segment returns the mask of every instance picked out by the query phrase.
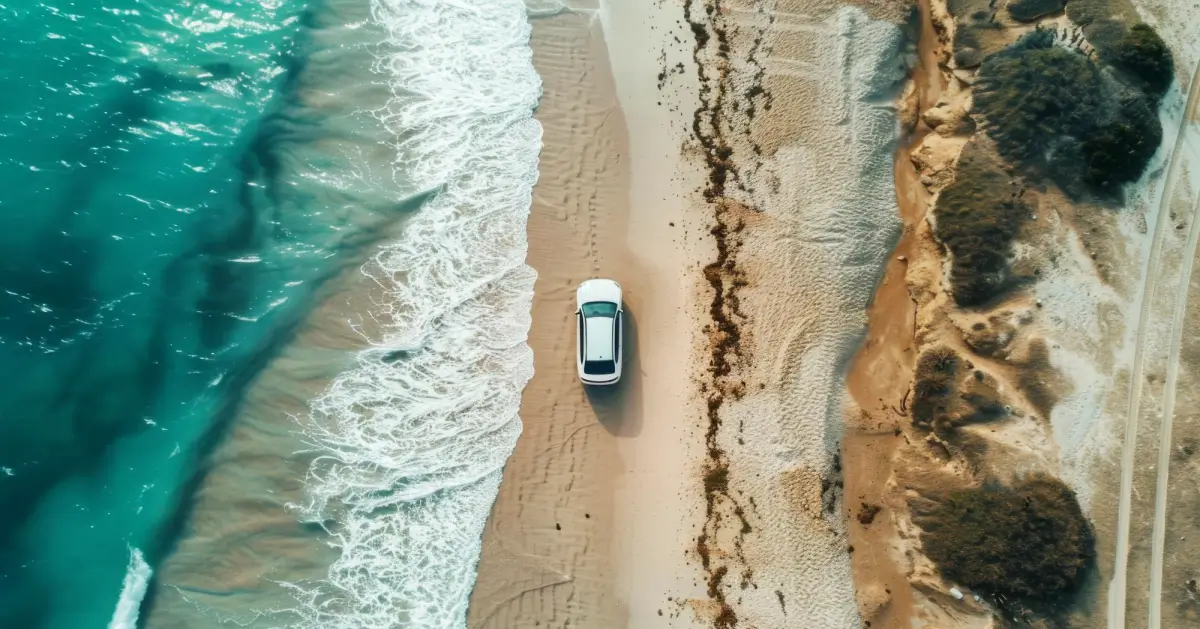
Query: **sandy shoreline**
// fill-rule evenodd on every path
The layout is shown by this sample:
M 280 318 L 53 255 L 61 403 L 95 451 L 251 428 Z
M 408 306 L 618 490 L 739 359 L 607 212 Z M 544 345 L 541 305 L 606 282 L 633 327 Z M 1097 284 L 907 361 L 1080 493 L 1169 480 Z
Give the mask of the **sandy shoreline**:
M 530 218 L 528 263 L 539 272 L 529 342 L 535 353 L 535 373 L 522 401 L 523 434 L 508 465 L 488 527 L 469 613 L 469 627 L 571 626 L 576 627 L 784 626 L 859 627 L 861 623 L 851 578 L 838 458 L 845 398 L 842 373 L 865 327 L 865 309 L 899 229 L 891 183 L 896 113 L 890 105 L 906 72 L 902 66 L 904 9 L 787 2 L 766 14 L 741 1 L 710 13 L 703 2 L 651 3 L 615 1 L 533 21 L 534 61 L 545 85 L 537 116 L 544 129 L 541 171 Z M 573 288 L 593 276 L 612 276 L 624 285 L 631 321 L 630 364 L 622 389 L 584 394 L 573 373 Z
M 595 7 L 533 20 L 534 61 L 545 87 L 536 117 L 544 127 L 541 177 L 535 189 L 529 228 L 528 263 L 538 272 L 529 342 L 535 354 L 535 374 L 522 400 L 523 434 L 508 465 L 487 530 L 468 621 L 470 627 L 529 627 L 540 621 L 556 626 L 619 627 L 637 619 L 670 617 L 668 598 L 695 580 L 682 551 L 694 533 L 685 523 L 694 519 L 698 487 L 689 449 L 692 366 L 697 263 L 706 252 L 704 239 L 684 235 L 704 233 L 684 212 L 686 175 L 678 155 L 679 139 L 656 108 L 658 95 L 641 90 L 628 97 L 642 100 L 631 120 L 622 113 Z M 589 277 L 613 277 L 624 285 L 627 314 L 627 354 L 624 381 L 616 389 L 585 392 L 577 380 L 574 365 L 574 288 Z M 651 66 L 641 68 L 641 80 L 652 76 Z
M 972 137 L 968 163 L 994 148 L 965 121 L 974 71 L 954 66 L 952 20 L 943 1 L 922 4 L 922 46 L 912 45 L 911 5 L 784 0 L 767 9 L 748 1 L 613 2 L 534 19 L 533 49 L 545 91 L 537 116 L 545 128 L 541 173 L 529 226 L 529 264 L 539 272 L 530 337 L 536 371 L 521 404 L 525 431 L 509 463 L 487 531 L 469 618 L 470 627 L 823 627 L 991 626 L 991 610 L 944 579 L 922 550 L 923 534 L 908 501 L 923 493 L 1032 470 L 1058 474 L 1076 490 L 1099 531 L 1099 576 L 1069 613 L 1078 627 L 1099 619 L 1099 581 L 1111 577 L 1110 496 L 1091 501 L 1085 473 L 1111 432 L 1083 385 L 1059 377 L 1065 359 L 1097 351 L 1074 336 L 1092 320 L 1072 311 L 1112 300 L 1122 309 L 1134 280 L 1105 269 L 1106 249 L 1087 257 L 1071 233 L 1100 233 L 1141 260 L 1145 241 L 1104 213 L 1088 219 L 1049 190 L 1039 200 L 1020 252 L 1048 270 L 1035 291 L 1012 300 L 983 327 L 948 293 L 945 256 L 928 215 Z M 915 426 L 908 403 L 917 355 L 939 344 L 971 345 L 993 326 L 1026 325 L 1040 317 L 1003 360 L 972 352 L 974 375 L 1019 413 L 989 425 L 992 449 L 973 466 Z M 625 284 L 631 320 L 629 376 L 619 391 L 584 393 L 573 374 L 573 287 L 591 276 L 611 276 Z M 1159 499 L 1156 545 L 1163 546 L 1166 511 Z M 1114 288 L 1086 294 L 1096 259 L 1094 276 Z M 913 91 L 901 94 L 913 62 L 920 59 Z M 1035 250 L 1071 252 L 1063 260 L 1039 258 Z M 1120 365 L 1106 364 L 1107 378 L 1120 376 Z M 1129 575 L 1143 583 L 1140 563 Z

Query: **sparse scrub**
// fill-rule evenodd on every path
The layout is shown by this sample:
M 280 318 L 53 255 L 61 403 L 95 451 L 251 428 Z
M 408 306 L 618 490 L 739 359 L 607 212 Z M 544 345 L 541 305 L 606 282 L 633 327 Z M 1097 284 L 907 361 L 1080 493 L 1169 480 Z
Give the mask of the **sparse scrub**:
M 1033 475 L 1011 486 L 990 485 L 940 496 L 918 510 L 917 522 L 923 529 L 922 540 L 925 551 L 948 581 L 966 586 L 990 599 L 1007 612 L 1022 615 L 1032 612 L 1046 615 L 1060 611 L 1077 591 L 1095 559 L 1093 531 L 1081 510 L 1074 492 L 1059 480 L 1045 475 Z
M 1005 174 L 973 142 L 964 149 L 955 181 L 942 191 L 935 209 L 936 235 L 952 254 L 951 286 L 955 300 L 961 307 L 981 305 L 1002 292 L 1009 284 L 1008 263 L 1012 242 L 1016 237 L 1024 220 L 1033 213 L 1022 201 L 1011 177 Z
M 1045 16 L 1052 15 L 1063 11 L 1065 4 L 1064 0 L 1010 0 L 1007 6 L 1009 13 L 1014 20 L 1025 22 L 1031 22 Z
M 1132 26 L 1106 55 L 1102 50 L 1102 58 L 1124 73 L 1133 84 L 1141 88 L 1155 104 L 1169 88 L 1173 75 L 1174 68 L 1172 55 L 1165 43 L 1153 28 L 1143 22 Z
M 953 41 L 955 62 L 960 68 L 975 67 L 988 55 L 1001 50 L 1006 44 L 1003 27 L 993 19 L 993 9 L 991 0 L 948 0 L 949 13 L 954 16 L 955 34 Z
M 912 414 L 914 425 L 920 428 L 931 428 L 948 410 L 951 398 L 956 391 L 960 359 L 952 349 L 944 347 L 937 347 L 920 354 L 914 376 Z
M 1023 37 L 1011 47 L 987 59 L 981 66 L 975 102 L 1002 156 L 1053 179 L 1071 195 L 1086 191 L 1107 195 L 1115 193 L 1121 185 L 1139 178 L 1162 139 L 1162 129 L 1146 94 L 1101 73 L 1095 62 L 1081 53 L 1054 45 L 1053 32 L 1038 30 Z M 1151 61 L 1144 55 L 1153 55 L 1154 45 L 1143 32 L 1122 49 L 1127 50 L 1125 63 L 1153 66 L 1162 61 Z

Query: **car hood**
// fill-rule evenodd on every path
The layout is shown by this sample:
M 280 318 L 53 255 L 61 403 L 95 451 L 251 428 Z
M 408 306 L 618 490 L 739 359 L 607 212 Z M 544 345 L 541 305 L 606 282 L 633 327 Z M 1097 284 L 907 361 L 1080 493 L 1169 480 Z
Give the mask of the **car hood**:
M 620 305 L 622 296 L 621 287 L 615 281 L 602 279 L 593 279 L 581 283 L 577 291 L 577 306 L 581 306 L 586 303 L 599 301 L 615 303 Z

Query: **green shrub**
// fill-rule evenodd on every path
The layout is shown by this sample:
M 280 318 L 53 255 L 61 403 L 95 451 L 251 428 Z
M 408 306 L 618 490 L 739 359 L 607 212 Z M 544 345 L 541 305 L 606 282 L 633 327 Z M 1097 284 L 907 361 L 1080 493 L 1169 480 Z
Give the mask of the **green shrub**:
M 1173 77 L 1173 58 L 1170 51 L 1156 31 L 1147 24 L 1139 23 L 1130 28 L 1110 51 L 1102 51 L 1102 59 L 1110 63 L 1127 77 L 1133 85 L 1141 88 L 1152 101 L 1156 103 L 1168 89 Z
M 975 97 L 977 109 L 984 119 L 987 132 L 996 142 L 1001 155 L 1052 179 L 1073 196 L 1085 190 L 1106 195 L 1116 193 L 1122 184 L 1138 179 L 1162 140 L 1162 130 L 1151 101 L 1144 93 L 1105 76 L 1088 56 L 1054 45 L 1052 32 L 1035 30 L 1004 51 L 988 58 L 981 66 Z
M 1163 136 L 1161 125 L 1144 97 L 1138 94 L 1128 93 L 1122 99 L 1116 119 L 1108 124 L 1098 126 L 1083 140 L 1081 149 L 1086 166 L 1084 181 L 1095 190 L 1111 192 L 1121 184 L 1137 179 L 1162 142 Z
M 912 414 L 914 425 L 921 428 L 929 428 L 947 411 L 950 397 L 956 392 L 960 359 L 953 350 L 945 347 L 938 347 L 923 352 L 918 360 L 914 376 Z
M 917 522 L 923 529 L 922 540 L 926 555 L 933 560 L 947 581 L 966 586 L 1012 613 L 1028 609 L 1041 613 L 1050 613 L 1062 608 L 1078 590 L 1095 559 L 1093 532 L 1072 491 L 1060 481 L 1049 476 L 1035 475 L 1008 487 L 993 485 L 943 495 L 918 512 Z
M 957 178 L 941 192 L 935 208 L 936 236 L 952 254 L 951 285 L 955 302 L 962 307 L 982 305 L 1005 290 L 1010 283 L 1008 273 L 1012 242 L 1016 237 L 1024 220 L 1032 214 L 1032 210 L 1019 199 L 1019 191 L 1011 177 L 1001 171 L 973 141 L 965 148 L 959 161 Z
M 1072 0 L 1067 4 L 1066 11 L 1071 21 L 1083 28 L 1084 35 L 1096 50 L 1100 59 L 1120 71 L 1123 80 L 1145 92 L 1155 105 L 1170 86 L 1174 68 L 1170 50 L 1151 26 L 1140 22 L 1135 8 L 1126 0 Z
M 1045 16 L 1055 14 L 1064 10 L 1065 0 L 1010 0 L 1007 6 L 1009 13 L 1014 20 L 1025 22 L 1031 22 Z
M 1039 30 L 1024 37 L 1010 48 L 985 60 L 981 67 L 975 93 L 975 105 L 986 120 L 989 134 L 995 139 L 1002 156 L 1022 160 L 1038 160 L 1063 137 L 1086 134 L 1100 112 L 1103 82 L 1097 67 L 1085 55 L 1053 45 L 1053 33 Z

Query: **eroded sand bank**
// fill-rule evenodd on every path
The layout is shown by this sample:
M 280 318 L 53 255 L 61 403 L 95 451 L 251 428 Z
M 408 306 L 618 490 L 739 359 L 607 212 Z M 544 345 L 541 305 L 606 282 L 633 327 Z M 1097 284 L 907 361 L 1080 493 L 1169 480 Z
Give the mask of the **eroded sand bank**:
M 959 160 L 978 159 L 993 149 L 988 137 L 967 120 L 978 61 L 961 64 L 954 36 L 983 4 L 934 2 L 924 14 L 936 28 L 924 30 L 921 59 L 943 91 L 929 98 L 919 75 L 913 101 L 916 142 L 897 157 L 897 190 L 916 202 L 916 221 L 906 218 L 906 239 L 875 303 L 869 335 L 856 363 L 850 387 L 863 411 L 846 437 L 847 492 L 861 495 L 863 503 L 848 505 L 860 602 L 871 605 L 874 591 L 891 591 L 893 605 L 879 608 L 871 626 L 990 627 L 991 611 L 971 596 L 957 596 L 921 552 L 920 531 L 908 510 L 914 498 L 990 482 L 1008 482 L 1032 471 L 1057 475 L 1076 491 L 1097 532 L 1098 569 L 1087 575 L 1080 598 L 1062 612 L 1070 627 L 1189 626 L 1197 616 L 1184 565 L 1173 558 L 1185 555 L 1186 527 L 1162 503 L 1168 493 L 1185 500 L 1179 486 L 1195 473 L 1186 441 L 1169 433 L 1173 382 L 1189 365 L 1171 331 L 1172 314 L 1177 326 L 1189 316 L 1179 296 L 1187 293 L 1189 229 L 1193 216 L 1187 184 L 1176 186 L 1191 141 L 1177 134 L 1184 94 L 1169 92 L 1160 111 L 1166 141 L 1141 178 L 1126 187 L 1123 201 L 1069 199 L 1055 186 L 1030 178 L 1022 182 L 1031 211 L 1011 260 L 1027 276 L 1022 286 L 979 306 L 957 307 L 950 292 L 949 262 L 935 236 L 937 195 L 962 174 Z M 912 428 L 910 372 L 922 350 L 948 346 L 970 359 L 977 379 L 1005 401 L 1005 418 L 962 430 L 962 440 L 945 440 Z M 1184 92 L 1189 90 L 1195 48 L 1164 15 L 1176 12 L 1186 24 L 1190 9 L 1149 2 L 1139 16 L 1157 26 L 1176 55 L 1177 73 Z M 1028 29 L 999 12 L 992 13 L 985 47 L 996 51 Z M 1079 45 L 1079 31 L 1058 15 L 1046 27 L 1059 30 L 1062 45 Z M 1110 6 L 1114 18 L 1131 25 L 1139 17 L 1128 2 Z M 890 315 L 881 309 L 911 301 L 912 314 Z M 916 606 L 906 612 L 894 605 L 911 598 Z M 1172 483 L 1161 483 L 1169 459 Z M 1184 360 L 1173 368 L 1171 349 Z M 932 42 L 932 66 L 925 54 Z

